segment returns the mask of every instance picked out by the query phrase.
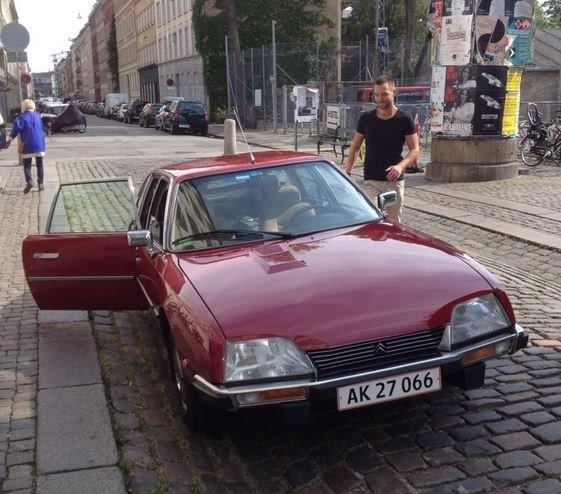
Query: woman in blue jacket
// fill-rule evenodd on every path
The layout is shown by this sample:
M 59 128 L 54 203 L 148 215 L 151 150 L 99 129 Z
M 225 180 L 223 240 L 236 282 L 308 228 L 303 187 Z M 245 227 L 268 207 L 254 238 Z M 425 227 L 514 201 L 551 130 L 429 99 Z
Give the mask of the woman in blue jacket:
M 34 186 L 31 169 L 32 159 L 34 156 L 36 161 L 38 186 L 40 191 L 44 190 L 43 179 L 44 179 L 43 160 L 45 153 L 45 142 L 42 122 L 40 117 L 35 111 L 35 104 L 30 98 L 22 101 L 21 107 L 22 113 L 15 119 L 10 136 L 7 140 L 7 146 L 9 146 L 12 140 L 19 135 L 20 143 L 19 151 L 22 155 L 26 185 L 23 192 L 27 194 Z

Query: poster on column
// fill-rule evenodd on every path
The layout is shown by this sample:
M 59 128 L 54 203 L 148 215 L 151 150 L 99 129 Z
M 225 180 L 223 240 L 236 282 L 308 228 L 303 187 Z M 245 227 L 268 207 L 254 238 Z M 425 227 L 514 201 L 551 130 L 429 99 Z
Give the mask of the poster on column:
M 473 135 L 501 135 L 502 123 L 506 92 L 507 78 L 507 66 L 479 66 L 477 69 L 477 86 L 475 102 L 475 111 L 473 123 Z
M 502 16 L 506 15 L 507 8 L 505 4 L 505 0 L 477 0 L 476 14 L 479 15 Z M 510 0 L 506 0 L 507 4 Z
M 470 62 L 472 33 L 472 15 L 461 15 L 456 16 L 443 17 L 442 24 L 442 31 L 440 43 L 439 62 L 442 65 L 464 65 Z
M 431 32 L 433 36 L 433 39 L 439 37 L 441 32 L 443 9 L 443 0 L 431 0 L 428 13 L 427 20 L 427 27 Z
M 521 80 L 523 69 L 520 67 L 509 67 L 507 75 L 506 92 L 520 92 L 521 84 Z
M 446 67 L 436 66 L 432 70 L 432 77 L 430 99 L 430 127 L 431 133 L 443 132 L 444 108 L 444 96 L 446 76 Z
M 525 18 L 534 18 L 536 0 L 505 0 L 505 15 L 510 17 Z
M 443 13 L 444 16 L 469 15 L 473 15 L 473 10 L 474 0 L 444 0 Z
M 488 15 L 478 15 L 475 19 L 475 47 L 476 51 L 475 55 L 476 63 L 484 65 L 503 65 L 507 59 L 508 51 L 513 39 L 507 35 L 507 28 L 508 18 Z
M 473 129 L 473 121 L 475 110 L 474 100 L 476 83 L 472 66 L 466 66 L 458 67 L 450 66 L 446 68 L 446 77 L 444 95 L 444 107 L 443 130 L 445 134 L 452 135 L 467 136 L 472 135 Z
M 534 25 L 533 18 L 515 17 L 510 17 L 507 31 L 510 38 L 512 38 L 512 42 L 509 48 L 507 60 L 510 65 L 526 65 L 531 63 L 533 58 L 533 29 Z
M 442 23 L 443 0 L 431 0 L 428 11 L 427 18 L 427 27 L 432 36 L 432 43 L 430 43 L 430 64 L 433 66 L 438 64 L 438 57 L 440 46 L 440 42 Z
M 515 92 L 513 93 L 507 93 L 505 100 L 503 117 L 502 124 L 502 135 L 508 136 L 509 135 L 517 135 L 518 131 L 518 120 L 520 104 L 520 93 Z

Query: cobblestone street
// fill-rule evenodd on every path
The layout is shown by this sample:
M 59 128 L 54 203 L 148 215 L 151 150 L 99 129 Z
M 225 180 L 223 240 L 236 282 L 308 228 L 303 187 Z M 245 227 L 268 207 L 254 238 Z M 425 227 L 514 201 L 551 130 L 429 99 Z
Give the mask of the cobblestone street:
M 108 387 L 121 464 L 132 492 L 149 492 L 166 487 L 171 492 L 291 492 L 435 492 L 507 492 L 546 493 L 561 492 L 561 385 L 561 354 L 558 347 L 561 336 L 561 287 L 558 283 L 561 266 L 561 253 L 534 246 L 465 224 L 408 209 L 404 220 L 407 224 L 452 243 L 479 260 L 504 283 L 512 299 L 520 323 L 530 330 L 533 346 L 510 359 L 493 360 L 488 366 L 486 387 L 466 393 L 452 387 L 436 397 L 417 399 L 387 406 L 342 413 L 327 409 L 316 409 L 314 425 L 298 429 L 287 428 L 280 417 L 264 411 L 230 415 L 222 437 L 213 438 L 192 434 L 181 422 L 165 354 L 156 325 L 149 314 L 121 313 L 95 313 L 93 322 L 105 379 Z M 158 161 L 124 160 L 63 162 L 57 166 L 61 181 L 79 178 L 132 175 L 137 186 Z M 534 200 L 545 179 L 554 188 L 560 177 L 531 176 L 521 178 L 526 183 L 517 200 Z M 511 221 L 521 216 L 513 211 L 502 211 L 480 204 L 487 215 L 501 214 Z M 442 199 L 457 208 L 474 206 L 441 193 Z M 409 186 L 408 196 L 438 195 Z M 493 197 L 501 184 L 485 184 L 483 191 Z M 560 210 L 558 201 L 542 201 L 544 207 Z

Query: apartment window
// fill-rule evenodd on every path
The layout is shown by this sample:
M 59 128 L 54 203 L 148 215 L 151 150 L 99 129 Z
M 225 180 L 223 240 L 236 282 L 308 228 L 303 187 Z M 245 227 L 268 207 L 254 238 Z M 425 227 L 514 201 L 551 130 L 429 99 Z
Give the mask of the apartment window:
M 160 2 L 158 2 L 156 6 L 156 21 L 158 26 L 161 25 L 162 21 L 162 7 Z
M 174 19 L 176 16 L 176 7 L 175 0 L 170 0 L 170 14 L 172 19 Z

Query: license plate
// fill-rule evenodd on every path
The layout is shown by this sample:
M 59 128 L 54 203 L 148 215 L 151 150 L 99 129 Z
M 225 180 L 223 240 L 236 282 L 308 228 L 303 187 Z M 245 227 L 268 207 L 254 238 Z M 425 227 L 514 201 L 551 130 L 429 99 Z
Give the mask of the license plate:
M 182 128 L 188 128 L 191 126 L 188 124 L 179 124 L 179 127 Z
M 399 375 L 390 376 L 380 379 L 337 388 L 338 410 L 346 410 L 404 398 L 432 392 L 440 390 L 442 386 L 441 381 L 441 371 L 440 367 L 431 368 Z

